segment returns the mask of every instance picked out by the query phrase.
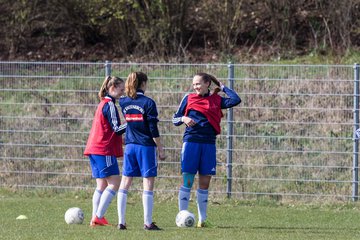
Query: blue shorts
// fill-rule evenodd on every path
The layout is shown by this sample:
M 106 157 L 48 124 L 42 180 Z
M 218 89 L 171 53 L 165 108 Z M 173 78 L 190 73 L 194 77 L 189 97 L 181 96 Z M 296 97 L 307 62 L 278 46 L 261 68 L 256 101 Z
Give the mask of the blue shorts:
M 114 175 L 118 175 L 120 174 L 117 160 L 115 156 L 96 155 L 92 154 L 90 156 L 89 154 L 90 163 L 92 171 L 92 177 L 95 178 L 105 178 Z
M 122 175 L 130 177 L 144 177 L 144 178 L 157 176 L 157 167 L 156 150 L 156 146 L 146 146 L 135 144 L 126 144 L 124 152 L 124 156 L 123 167 Z
M 214 144 L 201 143 L 191 142 L 184 142 L 182 147 L 181 156 L 181 167 L 182 173 L 196 174 L 197 172 L 202 175 L 216 175 L 216 145 Z

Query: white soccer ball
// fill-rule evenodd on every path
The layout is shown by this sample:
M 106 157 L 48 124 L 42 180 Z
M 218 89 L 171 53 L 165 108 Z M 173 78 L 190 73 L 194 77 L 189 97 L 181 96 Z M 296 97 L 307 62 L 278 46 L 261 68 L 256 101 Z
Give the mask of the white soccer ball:
M 84 219 L 84 213 L 81 208 L 76 207 L 72 207 L 67 210 L 65 214 L 65 222 L 68 224 L 82 224 Z
M 182 210 L 177 214 L 176 219 L 176 225 L 179 227 L 193 227 L 195 223 L 195 215 L 187 210 Z

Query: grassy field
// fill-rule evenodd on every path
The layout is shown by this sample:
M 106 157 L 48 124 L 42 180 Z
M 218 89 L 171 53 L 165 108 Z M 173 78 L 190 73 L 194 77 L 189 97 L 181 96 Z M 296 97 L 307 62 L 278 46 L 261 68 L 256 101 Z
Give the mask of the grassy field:
M 102 227 L 90 228 L 88 224 L 91 212 L 91 199 L 89 194 L 62 193 L 58 194 L 29 192 L 16 193 L 0 190 L 0 206 L 1 212 L 0 239 L 96 239 L 228 239 L 265 239 L 269 240 L 278 239 L 345 239 L 360 239 L 360 224 L 359 219 L 360 207 L 358 203 L 337 204 L 323 203 L 299 203 L 295 204 L 289 203 L 261 202 L 246 202 L 227 200 L 211 201 L 209 206 L 208 217 L 215 227 L 203 229 L 193 228 L 184 229 L 176 227 L 174 221 L 177 210 L 177 202 L 173 199 L 161 199 L 156 195 L 154 215 L 154 220 L 165 231 L 155 232 L 147 232 L 142 229 L 142 209 L 141 200 L 137 194 L 131 194 L 128 200 L 127 217 L 128 231 L 120 231 L 113 227 Z M 64 220 L 64 214 L 67 209 L 76 205 L 85 211 L 85 222 L 80 225 L 67 225 Z M 110 223 L 117 223 L 116 201 L 113 201 L 106 215 Z M 15 220 L 18 215 L 26 215 L 28 220 Z M 195 205 L 193 201 L 190 210 L 196 213 Z

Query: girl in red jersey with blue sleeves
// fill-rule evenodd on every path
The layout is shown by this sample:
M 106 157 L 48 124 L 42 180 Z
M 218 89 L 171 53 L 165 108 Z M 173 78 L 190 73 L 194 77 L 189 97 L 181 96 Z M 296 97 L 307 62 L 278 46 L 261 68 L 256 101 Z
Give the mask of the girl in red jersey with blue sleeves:
M 181 154 L 181 168 L 183 179 L 183 183 L 179 191 L 178 198 L 179 210 L 188 210 L 191 189 L 194 181 L 195 174 L 199 173 L 199 187 L 196 193 L 199 218 L 198 227 L 205 227 L 207 224 L 206 220 L 207 214 L 208 190 L 210 183 L 211 177 L 216 174 L 216 135 L 220 134 L 220 122 L 223 115 L 221 109 L 230 108 L 239 104 L 242 101 L 236 92 L 226 87 L 213 76 L 205 73 L 199 73 L 194 76 L 192 84 L 196 93 L 190 93 L 183 98 L 177 111 L 174 115 L 172 120 L 175 126 L 179 126 L 185 123 L 186 127 L 183 138 L 183 142 Z M 209 88 L 213 81 L 218 87 L 211 94 Z M 229 98 L 222 97 L 217 94 L 221 89 Z
M 119 219 L 118 230 L 126 230 L 125 216 L 128 191 L 132 183 L 133 177 L 143 177 L 143 194 L 144 230 L 161 230 L 152 220 L 153 206 L 153 191 L 155 178 L 157 175 L 157 170 L 156 147 L 159 153 L 159 159 L 164 161 L 165 155 L 157 125 L 158 121 L 158 114 L 155 102 L 150 98 L 144 95 L 147 85 L 148 80 L 147 75 L 141 72 L 133 72 L 128 77 L 125 84 L 125 89 L 126 97 L 120 98 L 119 103 L 124 117 L 127 122 L 127 126 L 125 138 L 125 146 L 123 167 L 122 176 L 120 187 L 118 194 L 118 211 Z
M 92 171 L 92 177 L 96 179 L 96 188 L 94 192 L 92 201 L 93 207 L 92 218 L 90 224 L 91 226 L 102 225 L 108 225 L 108 221 L 105 219 L 104 215 L 108 207 L 118 190 L 120 183 L 120 176 L 117 157 L 123 157 L 122 144 L 122 139 L 121 134 L 125 133 L 126 125 L 127 124 L 121 125 L 118 111 L 115 105 L 115 101 L 123 95 L 124 91 L 124 81 L 117 77 L 108 76 L 105 79 L 98 94 L 100 102 L 96 110 L 90 133 L 88 139 L 84 154 L 89 157 Z

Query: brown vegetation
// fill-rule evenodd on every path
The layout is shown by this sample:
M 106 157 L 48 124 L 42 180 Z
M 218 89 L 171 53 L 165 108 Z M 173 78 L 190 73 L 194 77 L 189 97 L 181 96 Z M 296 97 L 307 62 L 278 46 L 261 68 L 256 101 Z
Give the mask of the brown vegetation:
M 30 1 L 18 0 L 12 1 L 0 0 L 0 52 L 1 60 L 77 60 L 96 61 L 100 60 L 127 61 L 210 61 L 215 62 L 233 59 L 258 59 L 260 55 L 263 60 L 270 57 L 290 58 L 296 55 L 312 52 L 323 54 L 330 52 L 342 53 L 347 50 L 359 47 L 360 0 L 327 1 L 323 0 L 265 0 L 261 1 L 245 0 L 226 0 L 222 1 L 212 0 L 112 0 L 108 1 L 98 0 L 38 0 Z

